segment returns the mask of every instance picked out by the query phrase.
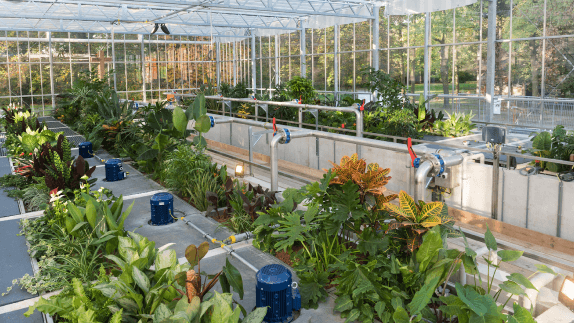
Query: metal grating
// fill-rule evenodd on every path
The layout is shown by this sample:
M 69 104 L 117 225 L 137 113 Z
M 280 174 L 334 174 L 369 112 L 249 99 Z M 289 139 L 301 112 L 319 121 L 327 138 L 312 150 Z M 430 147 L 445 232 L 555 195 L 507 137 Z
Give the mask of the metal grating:
M 66 137 L 70 143 L 75 144 L 73 145 L 77 146 L 81 143 L 85 141 L 86 141 L 84 137 L 80 135 L 76 135 L 72 136 L 66 136 Z
M 7 155 L 7 149 L 3 147 L 3 145 L 5 141 L 6 137 L 5 133 L 0 133 L 0 157 L 6 157 Z

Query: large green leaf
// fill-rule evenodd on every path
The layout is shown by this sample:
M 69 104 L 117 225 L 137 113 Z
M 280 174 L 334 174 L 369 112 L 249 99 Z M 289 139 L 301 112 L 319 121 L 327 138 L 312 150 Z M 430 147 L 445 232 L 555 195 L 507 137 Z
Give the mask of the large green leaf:
M 487 298 L 491 296 L 484 296 L 479 294 L 470 286 L 463 286 L 457 282 L 455 287 L 457 294 L 461 301 L 479 316 L 484 316 L 487 312 L 489 308 L 489 303 Z
M 497 249 L 497 244 L 495 238 L 491 232 L 487 224 L 487 229 L 485 233 L 485 243 L 488 249 L 496 251 Z
M 182 297 L 177 303 L 174 310 L 174 314 L 178 315 L 184 314 L 186 321 L 181 322 L 192 322 L 198 315 L 200 311 L 200 304 L 201 302 L 199 297 L 195 296 L 189 304 L 187 298 L 188 297 Z M 174 319 L 172 316 L 172 320 Z M 180 320 L 175 320 L 178 321 Z
M 193 140 L 193 144 L 196 146 L 200 146 L 204 147 L 207 146 L 207 143 L 204 137 L 200 135 L 196 135 Z
M 245 323 L 262 323 L 267 313 L 267 307 L 259 307 L 261 308 L 257 308 L 253 311 L 246 317 L 244 318 L 242 322 Z
M 501 289 L 511 294 L 520 295 L 526 295 L 526 294 L 520 285 L 513 281 L 506 281 L 499 285 Z
M 558 275 L 557 274 L 554 270 L 543 264 L 538 264 L 534 265 L 536 266 L 538 271 L 544 273 L 549 273 L 554 275 Z
M 342 295 L 335 300 L 335 304 L 334 311 L 343 312 L 352 309 L 354 305 L 350 295 Z
M 154 314 L 153 315 L 153 322 L 161 323 L 168 319 L 172 314 L 171 310 L 164 304 L 162 302 L 156 309 Z
M 412 300 L 409 304 L 408 307 L 411 315 L 415 315 L 419 314 L 422 309 L 427 306 L 430 301 L 433 294 L 439 282 L 439 277 L 435 277 L 427 284 L 426 284 L 420 289 L 416 292 Z
M 164 149 L 168 146 L 170 139 L 170 137 L 164 134 L 160 133 L 154 138 L 155 144 L 151 147 L 154 149 L 161 151 L 166 150 Z
M 359 309 L 355 308 L 350 311 L 345 321 L 345 323 L 353 322 L 358 319 L 361 313 Z
M 194 119 L 197 120 L 202 116 L 203 116 L 207 113 L 206 106 L 206 100 L 204 94 L 200 93 L 196 97 L 193 103 L 193 109 Z
M 150 281 L 148 277 L 139 269 L 135 266 L 133 266 L 132 271 L 132 275 L 133 279 L 136 283 L 146 294 L 149 292 L 150 286 Z
M 508 279 L 521 285 L 528 289 L 532 289 L 537 290 L 537 289 L 530 281 L 530 280 L 523 275 L 519 273 L 512 273 L 511 275 L 507 276 Z
M 125 220 L 127 217 L 131 212 L 135 203 L 135 201 L 133 201 L 131 205 L 123 212 L 121 217 L 117 225 L 116 231 L 117 229 L 119 232 L 123 232 L 124 228 L 124 224 Z M 121 212 L 121 209 L 120 210 Z
M 404 308 L 400 307 L 398 307 L 395 311 L 393 315 L 393 319 L 395 323 L 409 323 L 410 321 L 409 315 L 408 314 Z
M 177 264 L 178 263 L 177 258 L 176 251 L 172 249 L 168 249 L 161 252 L 156 255 L 155 268 L 156 272 L 164 268 L 169 268 Z
M 510 262 L 518 260 L 522 255 L 524 251 L 512 250 L 501 250 L 496 253 L 500 257 L 502 261 L 506 262 Z
M 73 203 L 68 203 L 67 208 L 68 206 L 69 213 L 77 224 L 84 221 L 84 215 L 81 210 L 76 207 Z
M 425 271 L 431 260 L 435 257 L 439 250 L 443 247 L 442 243 L 442 239 L 440 233 L 440 226 L 436 226 L 427 232 L 423 237 L 423 242 L 417 251 L 416 258 L 419 263 L 419 268 L 420 272 Z
M 514 315 L 510 316 L 508 322 L 509 323 L 534 323 L 536 322 L 529 311 L 516 303 L 513 304 Z
M 196 119 L 194 129 L 202 133 L 205 133 L 209 131 L 211 127 L 211 121 L 208 115 L 203 115 Z
M 178 106 L 176 106 L 173 112 L 173 122 L 174 126 L 178 131 L 183 132 L 187 129 L 188 119 L 184 111 Z
M 238 295 L 242 300 L 244 295 L 243 283 L 242 278 L 240 273 L 229 261 L 229 259 L 226 259 L 226 264 L 223 268 L 223 273 L 226 277 L 226 279 L 229 284 Z
M 88 201 L 86 207 L 86 218 L 92 229 L 95 228 L 96 225 L 97 213 L 96 209 L 92 201 Z

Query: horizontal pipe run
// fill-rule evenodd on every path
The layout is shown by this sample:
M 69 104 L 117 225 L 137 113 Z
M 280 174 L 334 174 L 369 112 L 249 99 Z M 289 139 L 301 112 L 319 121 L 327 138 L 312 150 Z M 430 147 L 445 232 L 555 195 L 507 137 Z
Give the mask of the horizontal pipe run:
M 227 246 L 222 244 L 221 248 L 222 248 L 227 251 L 227 253 L 241 262 L 254 271 L 257 272 L 260 270 L 254 266 L 249 262 L 242 257 L 237 254 L 233 249 Z M 216 241 L 216 239 L 189 221 L 183 218 L 181 218 L 182 221 L 193 228 L 199 232 L 202 236 L 210 241 Z

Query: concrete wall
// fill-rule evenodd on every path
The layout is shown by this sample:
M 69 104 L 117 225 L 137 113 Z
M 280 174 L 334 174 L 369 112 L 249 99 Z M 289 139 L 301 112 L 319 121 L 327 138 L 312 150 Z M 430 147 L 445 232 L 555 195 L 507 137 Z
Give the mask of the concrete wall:
M 524 176 L 515 170 L 501 169 L 499 185 L 499 220 L 550 235 L 557 235 L 557 223 L 559 180 L 555 177 L 544 175 Z M 491 217 L 492 166 L 479 164 L 472 161 L 468 163 L 467 174 L 463 174 L 459 165 L 459 186 L 453 190 L 451 194 L 445 197 L 446 203 L 450 206 L 468 211 L 478 215 Z M 319 158 L 317 158 L 316 141 L 315 137 L 294 139 L 288 145 L 279 145 L 279 159 L 316 169 L 331 168 L 329 161 L 339 162 L 342 157 L 356 152 L 356 145 L 323 139 L 319 139 Z M 395 191 L 406 190 L 411 196 L 414 192 L 414 169 L 410 167 L 410 155 L 403 153 L 362 146 L 362 157 L 369 163 L 377 163 L 382 167 L 391 169 L 390 175 L 392 179 L 386 187 L 390 190 Z M 237 124 L 219 124 L 210 130 L 204 137 L 248 150 L 248 126 Z M 562 205 L 562 215 L 560 236 L 574 242 L 574 182 L 564 182 L 563 186 Z M 272 134 L 263 135 L 254 148 L 254 152 L 269 155 L 269 146 L 267 136 L 271 139 Z M 253 127 L 253 132 L 262 131 L 265 129 Z M 425 200 L 431 200 L 430 190 L 428 191 Z M 232 128 L 230 141 L 230 127 Z

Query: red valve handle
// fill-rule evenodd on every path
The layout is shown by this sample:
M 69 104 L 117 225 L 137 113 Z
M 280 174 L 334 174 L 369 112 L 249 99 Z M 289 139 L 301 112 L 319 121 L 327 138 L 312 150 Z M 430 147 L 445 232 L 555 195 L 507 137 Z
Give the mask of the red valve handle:
M 364 111 L 365 99 L 363 99 L 362 105 L 360 107 L 360 111 Z
M 412 141 L 410 137 L 407 140 L 407 145 L 409 152 L 409 153 L 411 157 L 411 166 L 414 167 L 414 161 L 417 157 L 413 149 L 412 148 Z
M 273 128 L 274 132 L 277 132 L 276 121 L 275 117 L 273 117 Z

